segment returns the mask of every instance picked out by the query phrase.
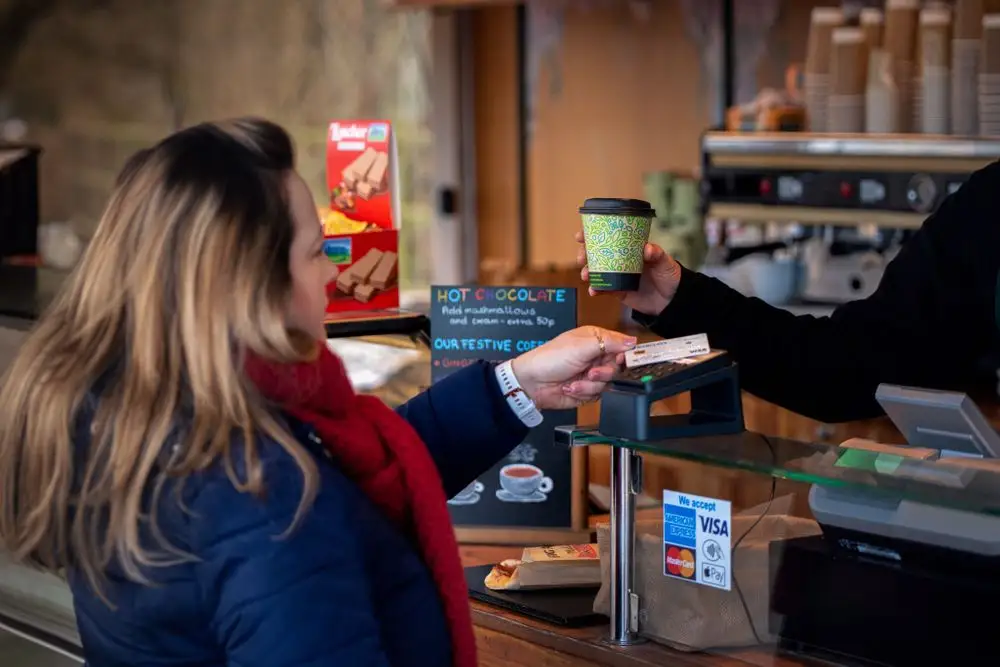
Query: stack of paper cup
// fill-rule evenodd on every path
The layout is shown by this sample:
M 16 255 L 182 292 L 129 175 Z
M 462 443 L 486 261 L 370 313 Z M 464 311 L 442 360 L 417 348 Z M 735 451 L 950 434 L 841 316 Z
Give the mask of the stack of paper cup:
M 860 15 L 860 24 L 865 38 L 866 48 L 869 53 L 873 50 L 881 48 L 883 43 L 884 15 L 880 9 L 874 8 L 862 8 Z
M 908 132 L 912 128 L 915 115 L 913 100 L 914 67 L 916 50 L 916 38 L 919 13 L 919 0 L 886 0 L 884 37 L 883 44 L 891 62 L 894 82 L 897 92 L 897 113 L 893 131 Z
M 920 17 L 919 49 L 920 57 L 920 132 L 932 134 L 947 134 L 950 130 L 950 63 L 952 19 L 951 10 L 947 7 L 929 7 L 921 10 Z
M 869 55 L 869 62 L 867 70 L 867 81 L 865 107 L 865 131 L 871 133 L 891 133 L 896 131 L 896 120 L 898 116 L 898 92 L 896 88 L 892 68 L 891 56 L 883 49 L 873 49 Z
M 865 90 L 867 82 L 867 56 L 863 31 L 858 27 L 838 27 L 832 33 L 830 94 L 828 101 L 828 131 L 840 133 L 859 133 L 864 131 L 865 123 Z
M 978 134 L 978 104 L 977 93 L 982 30 L 983 0 L 957 0 L 955 4 L 951 61 L 950 113 L 952 134 L 968 136 Z
M 830 84 L 831 50 L 831 42 L 833 30 L 842 24 L 844 19 L 842 10 L 834 7 L 818 7 L 812 9 L 803 82 L 803 94 L 808 120 L 809 129 L 814 132 L 824 132 L 828 130 L 827 113 Z
M 988 14 L 983 17 L 982 49 L 980 56 L 980 66 L 978 96 L 979 134 L 986 136 L 1000 136 L 1000 14 Z

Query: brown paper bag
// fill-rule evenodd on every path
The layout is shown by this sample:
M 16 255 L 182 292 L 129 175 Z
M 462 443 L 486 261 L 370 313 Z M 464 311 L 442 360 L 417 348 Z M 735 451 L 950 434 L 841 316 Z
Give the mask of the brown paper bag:
M 770 544 L 776 541 L 819 534 L 821 529 L 815 521 L 786 515 L 791 505 L 791 496 L 773 500 L 767 516 L 757 521 L 767 504 L 744 511 L 732 518 L 732 545 L 739 544 L 731 561 L 734 569 L 732 590 L 727 591 L 669 577 L 663 574 L 663 521 L 642 521 L 636 523 L 635 561 L 635 592 L 640 597 L 639 635 L 682 651 L 691 651 L 748 646 L 775 641 L 768 628 L 770 601 Z M 610 611 L 610 534 L 607 523 L 598 526 L 598 542 L 601 555 L 602 584 L 594 604 L 595 612 L 608 615 Z M 745 608 L 737 590 L 737 583 L 746 603 Z

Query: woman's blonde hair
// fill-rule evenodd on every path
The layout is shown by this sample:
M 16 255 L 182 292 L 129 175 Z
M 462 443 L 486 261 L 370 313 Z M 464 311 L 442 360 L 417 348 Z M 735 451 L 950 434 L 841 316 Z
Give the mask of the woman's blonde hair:
M 270 122 L 249 119 L 192 126 L 135 155 L 122 171 L 91 243 L 65 287 L 28 338 L 5 375 L 0 393 L 0 544 L 16 558 L 55 571 L 72 565 L 98 591 L 112 561 L 133 580 L 144 581 L 143 569 L 184 558 L 157 530 L 155 507 L 166 479 L 181 479 L 222 461 L 233 484 L 243 492 L 261 493 L 263 481 L 254 433 L 272 437 L 296 460 L 304 475 L 303 510 L 315 494 L 316 469 L 310 458 L 278 422 L 243 373 L 243 355 L 248 350 L 278 361 L 301 361 L 314 351 L 315 342 L 285 326 L 285 314 L 292 286 L 288 255 L 294 232 L 284 184 L 295 157 L 287 132 Z M 233 455 L 245 462 L 245 476 L 237 473 Z M 157 538 L 155 549 L 140 537 L 145 533 Z

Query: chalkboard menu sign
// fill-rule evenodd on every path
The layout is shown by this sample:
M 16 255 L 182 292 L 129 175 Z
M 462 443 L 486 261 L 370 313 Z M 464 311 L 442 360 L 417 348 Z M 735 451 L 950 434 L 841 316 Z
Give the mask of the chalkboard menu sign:
M 553 531 L 587 528 L 578 525 L 585 494 L 586 474 L 575 470 L 581 458 L 565 447 L 554 443 L 554 427 L 576 423 L 576 410 L 546 411 L 543 423 L 530 431 L 525 440 L 504 459 L 448 502 L 459 540 L 480 542 L 511 541 L 522 543 L 531 541 L 531 533 L 520 529 Z M 431 293 L 431 317 L 432 381 L 437 381 L 477 360 L 504 361 L 539 346 L 564 332 L 576 327 L 577 297 L 576 288 L 542 287 L 434 286 Z M 502 539 L 491 539 L 494 533 Z

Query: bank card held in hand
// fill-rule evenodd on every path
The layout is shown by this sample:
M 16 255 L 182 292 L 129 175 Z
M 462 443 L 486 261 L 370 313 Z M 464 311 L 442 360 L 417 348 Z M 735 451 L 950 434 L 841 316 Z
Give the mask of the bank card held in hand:
M 675 361 L 686 358 L 707 354 L 711 351 L 706 333 L 677 338 L 664 340 L 641 344 L 625 353 L 625 364 L 628 368 L 669 361 Z

